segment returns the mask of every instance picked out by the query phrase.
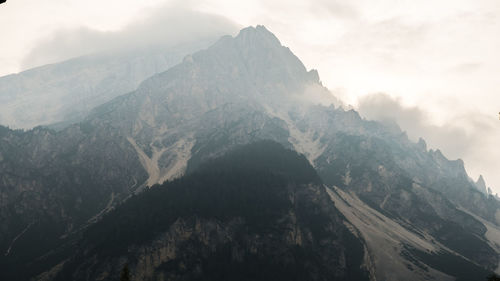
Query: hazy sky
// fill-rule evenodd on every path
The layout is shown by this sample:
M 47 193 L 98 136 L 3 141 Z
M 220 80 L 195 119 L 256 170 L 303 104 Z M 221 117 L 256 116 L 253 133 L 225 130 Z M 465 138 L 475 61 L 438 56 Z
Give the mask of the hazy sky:
M 158 40 L 169 37 L 181 41 L 183 32 L 196 36 L 216 30 L 234 34 L 238 28 L 251 25 L 264 24 L 310 68 L 318 69 L 322 82 L 347 104 L 352 104 L 366 117 L 383 120 L 397 118 L 400 125 L 412 139 L 423 136 L 431 148 L 440 148 L 450 159 L 463 158 L 470 175 L 476 178 L 481 172 L 485 177 L 487 184 L 500 194 L 500 121 L 498 115 L 500 106 L 500 0 L 288 0 L 237 1 L 227 0 L 185 1 L 151 0 L 10 0 L 0 6 L 0 76 L 38 65 L 105 48 L 109 45 L 109 38 L 119 38 L 118 34 L 125 29 L 142 40 Z M 64 42 L 59 49 L 54 42 Z

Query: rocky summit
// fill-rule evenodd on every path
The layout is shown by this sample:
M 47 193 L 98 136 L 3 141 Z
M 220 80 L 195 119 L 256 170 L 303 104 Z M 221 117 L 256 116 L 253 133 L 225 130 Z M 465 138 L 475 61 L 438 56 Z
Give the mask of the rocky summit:
M 364 119 L 355 110 L 345 110 L 340 103 L 321 83 L 317 71 L 307 69 L 297 57 L 263 26 L 243 28 L 236 37 L 224 36 L 209 47 L 186 56 L 175 65 L 142 81 L 136 88 L 97 105 L 75 123 L 36 128 L 26 131 L 0 127 L 0 280 L 118 280 L 126 267 L 132 280 L 483 280 L 494 272 L 500 273 L 500 202 L 486 192 L 482 177 L 476 183 L 468 177 L 462 160 L 449 160 L 438 150 L 428 150 L 425 141 L 412 142 L 401 129 Z

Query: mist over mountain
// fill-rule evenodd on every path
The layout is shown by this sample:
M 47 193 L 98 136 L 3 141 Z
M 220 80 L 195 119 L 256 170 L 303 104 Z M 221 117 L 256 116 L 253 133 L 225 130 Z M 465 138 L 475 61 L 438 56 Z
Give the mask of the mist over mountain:
M 496 167 L 496 142 L 489 138 L 496 138 L 498 133 L 498 119 L 475 111 L 469 112 L 457 110 L 455 118 L 439 123 L 433 122 L 432 117 L 425 107 L 404 105 L 401 99 L 392 97 L 384 93 L 377 93 L 360 98 L 357 108 L 361 115 L 367 118 L 388 124 L 399 125 L 408 135 L 411 140 L 416 141 L 420 138 L 424 138 L 430 148 L 439 149 L 450 159 L 464 159 L 468 173 L 475 179 L 482 176 L 495 195 L 495 186 L 499 179 Z
M 164 47 L 154 47 L 138 49 L 126 52 L 103 53 L 95 55 L 89 55 L 69 60 L 61 63 L 43 66 L 20 73 L 6 76 L 0 78 L 1 104 L 0 122 L 14 128 L 25 128 L 29 129 L 41 125 L 51 125 L 56 128 L 60 128 L 83 119 L 93 108 L 106 102 L 118 96 L 136 89 L 140 82 L 154 74 L 161 72 L 178 63 L 185 55 L 202 48 L 209 44 L 208 42 L 197 42 L 168 48 Z
M 500 202 L 477 187 L 483 184 L 471 181 L 461 160 L 450 161 L 438 150 L 429 150 L 424 140 L 413 142 L 398 127 L 363 119 L 355 110 L 344 110 L 337 99 L 321 84 L 317 71 L 307 69 L 297 57 L 263 26 L 243 28 L 236 37 L 224 36 L 207 48 L 185 56 L 179 63 L 142 81 L 138 87 L 106 101 L 101 101 L 80 120 L 55 131 L 41 126 L 27 132 L 0 127 L 0 209 L 3 223 L 0 229 L 0 272 L 2 279 L 31 280 L 116 280 L 125 264 L 130 267 L 132 280 L 290 280 L 479 280 L 500 269 Z M 40 74 L 69 64 L 65 62 L 37 70 Z M 148 60 L 139 60 L 138 69 L 148 64 Z M 87 60 L 89 67 L 100 66 Z
M 238 30 L 235 24 L 222 17 L 195 11 L 190 3 L 175 2 L 158 7 L 153 11 L 149 11 L 147 17 L 134 20 L 118 31 L 101 31 L 86 27 L 60 29 L 49 35 L 42 37 L 24 58 L 22 67 L 25 71 L 0 77 L 0 124 L 14 128 L 30 129 L 42 125 L 46 126 L 50 125 L 57 129 L 82 120 L 95 107 L 109 101 L 118 96 L 135 90 L 143 80 L 155 74 L 160 73 L 179 63 L 184 56 L 205 48 L 212 44 L 221 36 Z M 186 24 L 185 18 L 191 18 L 190 24 Z

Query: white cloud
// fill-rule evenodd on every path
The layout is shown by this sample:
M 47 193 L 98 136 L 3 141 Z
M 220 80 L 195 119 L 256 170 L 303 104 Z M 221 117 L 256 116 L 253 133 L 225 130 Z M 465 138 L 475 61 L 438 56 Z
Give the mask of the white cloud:
M 142 18 L 138 18 L 133 22 L 116 31 L 100 31 L 84 27 L 73 29 L 65 29 L 57 30 L 52 34 L 36 43 L 36 45 L 23 60 L 21 65 L 22 69 L 26 69 L 45 64 L 52 63 L 87 54 L 113 50 L 121 50 L 142 47 L 166 47 L 198 40 L 218 38 L 220 36 L 237 32 L 238 28 L 236 24 L 221 16 L 211 15 L 195 11 L 184 2 L 176 2 L 156 7 Z
M 195 38 L 216 36 L 236 32 L 240 27 L 223 16 L 211 15 L 192 10 L 194 1 L 166 0 L 146 0 L 142 1 L 126 0 L 108 0 L 104 1 L 94 0 L 87 1 L 71 0 L 47 0 L 41 1 L 17 0 L 8 2 L 0 7 L 0 38 L 2 38 L 2 47 L 0 55 L 0 76 L 42 64 L 51 63 L 72 57 L 107 49 L 120 47 L 153 44 L 168 44 L 187 41 Z

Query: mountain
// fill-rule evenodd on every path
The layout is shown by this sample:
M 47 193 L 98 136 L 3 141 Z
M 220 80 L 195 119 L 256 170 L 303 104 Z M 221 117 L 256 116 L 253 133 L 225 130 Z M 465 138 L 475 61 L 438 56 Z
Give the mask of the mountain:
M 118 207 L 84 233 L 80 248 L 73 257 L 65 262 L 55 280 L 117 280 L 125 262 L 129 265 L 134 280 L 368 280 L 368 273 L 361 268 L 363 260 L 363 245 L 344 224 L 345 220 L 328 197 L 319 177 L 304 157 L 273 142 L 259 142 L 236 148 L 223 156 L 202 165 L 191 173 L 181 178 L 150 189 L 132 198 Z
M 147 176 L 135 154 L 133 149 L 124 137 L 115 134 L 105 128 L 95 132 L 91 135 L 86 133 L 77 126 L 58 133 L 44 128 L 36 128 L 28 132 L 14 131 L 0 126 L 0 216 L 2 223 L 0 227 L 0 280 L 21 280 L 20 273 L 30 274 L 23 266 L 51 251 L 94 220 L 103 211 L 124 199 L 136 185 L 145 180 Z
M 0 77 L 0 124 L 7 124 L 11 127 L 28 129 L 41 125 L 51 125 L 58 129 L 70 124 L 81 121 L 88 114 L 91 109 L 125 93 L 135 90 L 144 79 L 161 72 L 180 62 L 185 55 L 206 47 L 215 40 L 205 39 L 171 47 L 157 46 L 142 47 L 129 50 L 111 51 L 74 58 L 60 63 L 42 66 L 19 73 Z
M 488 189 L 487 189 L 485 181 L 482 175 L 480 175 L 478 179 L 475 183 L 475 185 L 479 191 L 480 191 L 486 194 L 489 194 Z
M 243 167 L 230 155 L 246 145 L 267 140 L 281 145 L 256 145 L 268 154 L 279 153 L 281 147 L 303 154 L 310 167 L 291 160 L 278 163 L 283 172 L 264 165 L 260 172 L 280 175 L 292 183 L 295 164 L 306 172 L 312 167 L 320 179 L 310 175 L 304 183 L 312 184 L 302 199 L 321 215 L 320 225 L 331 225 L 325 243 L 337 245 L 338 249 L 307 247 L 301 250 L 332 256 L 334 275 L 322 270 L 325 260 L 303 256 L 315 269 L 317 280 L 333 276 L 347 277 L 343 246 L 360 243 L 363 254 L 362 265 L 355 264 L 357 275 L 366 270 L 369 280 L 477 280 L 500 268 L 500 202 L 478 190 L 467 174 L 461 160 L 449 160 L 438 150 L 428 150 L 423 140 L 413 143 L 400 129 L 364 119 L 354 110 L 344 110 L 321 83 L 315 70 L 308 71 L 297 57 L 263 26 L 244 28 L 236 37 L 225 36 L 206 49 L 184 57 L 182 62 L 143 81 L 137 89 L 96 107 L 82 121 L 58 131 L 40 127 L 26 132 L 1 127 L 0 134 L 0 213 L 5 224 L 0 229 L 0 248 L 5 254 L 0 260 L 0 274 L 18 280 L 26 280 L 35 276 L 42 280 L 83 276 L 114 278 L 127 260 L 132 271 L 156 278 L 171 271 L 176 272 L 172 278 L 188 279 L 196 274 L 229 270 L 205 261 L 223 259 L 217 253 L 227 257 L 228 249 L 234 249 L 236 256 L 249 253 L 238 248 L 245 241 L 268 253 L 268 240 L 249 238 L 238 240 L 228 229 L 248 229 L 246 222 L 239 222 L 242 210 L 224 205 L 227 200 L 210 197 L 205 201 L 197 197 L 209 187 L 242 200 L 258 200 L 244 192 L 227 189 L 231 168 Z M 297 255 L 284 237 L 287 223 L 303 211 L 284 203 L 286 207 L 275 211 L 284 216 L 282 223 L 271 221 L 278 226 L 276 243 L 286 255 Z M 227 208 L 227 217 L 220 218 L 210 212 L 201 220 L 198 205 Z M 289 202 L 290 192 L 303 191 L 299 186 L 284 188 L 288 183 L 273 191 L 274 198 Z M 224 260 L 247 273 L 256 263 L 267 269 L 270 261 L 254 257 L 249 267 L 241 266 L 236 259 Z M 228 170 L 215 180 L 202 173 L 210 164 Z M 261 200 L 273 195 L 259 189 L 269 186 L 264 182 L 249 186 Z M 218 218 L 222 229 L 208 239 L 204 233 L 212 228 Z M 278 270 L 286 263 L 299 271 L 304 269 L 292 259 L 271 268 Z M 186 256 L 172 257 L 164 249 L 186 250 Z M 185 236 L 199 225 L 190 243 L 185 244 Z M 143 208 L 156 214 L 174 211 L 176 215 L 148 215 Z M 251 183 L 250 176 L 240 169 L 236 173 Z M 191 242 L 219 246 L 193 248 Z M 312 226 L 305 222 L 298 227 L 306 230 Z M 121 245 L 117 249 L 106 249 L 108 245 Z M 274 212 L 269 203 L 263 210 Z M 159 266 L 171 258 L 172 262 L 164 267 Z M 311 244 L 318 240 L 312 233 Z M 197 256 L 199 264 L 190 263 Z M 344 227 L 355 237 L 345 234 Z M 174 223 L 181 217 L 180 226 Z

